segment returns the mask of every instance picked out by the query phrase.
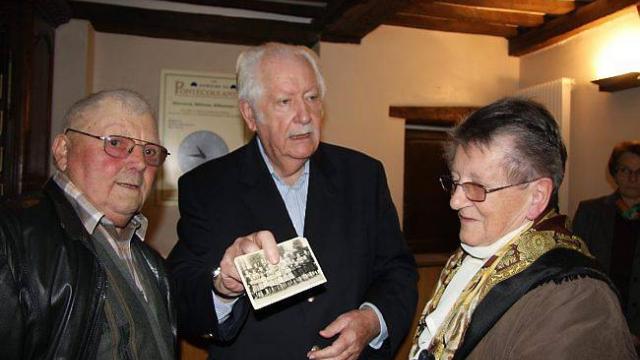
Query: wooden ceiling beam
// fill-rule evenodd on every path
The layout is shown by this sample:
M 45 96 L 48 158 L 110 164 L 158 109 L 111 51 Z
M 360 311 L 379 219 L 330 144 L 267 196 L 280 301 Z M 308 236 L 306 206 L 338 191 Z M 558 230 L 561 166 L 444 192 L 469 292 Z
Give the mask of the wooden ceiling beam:
M 322 35 L 322 40 L 331 41 L 336 38 L 346 38 L 361 39 L 380 25 L 389 17 L 408 5 L 411 0 L 362 0 L 358 1 L 351 0 L 347 1 L 340 1 L 344 4 L 351 4 L 345 10 L 340 17 L 331 22 L 327 23 Z
M 513 26 L 502 25 L 479 22 L 463 21 L 455 19 L 448 19 L 424 16 L 419 16 L 402 13 L 396 15 L 384 22 L 385 24 L 423 29 L 475 34 L 497 36 L 509 38 L 517 35 L 517 27 Z
M 420 15 L 435 17 L 448 18 L 464 21 L 465 20 L 472 21 L 487 22 L 497 24 L 514 25 L 518 26 L 531 27 L 539 26 L 544 22 L 544 18 L 542 14 L 538 14 L 497 10 L 459 5 L 455 5 L 444 3 L 438 3 L 422 1 L 416 1 L 400 12 L 403 13 L 414 13 Z
M 438 2 L 453 4 L 472 6 L 501 9 L 522 11 L 529 12 L 535 12 L 554 15 L 560 15 L 568 13 L 575 9 L 574 1 L 558 0 L 443 0 Z
M 550 20 L 539 27 L 531 29 L 516 37 L 509 40 L 509 55 L 514 56 L 520 56 L 554 44 L 564 40 L 580 32 L 605 22 L 616 12 L 628 7 L 637 5 L 639 0 L 597 0 L 578 8 L 575 12 Z
M 277 41 L 312 46 L 319 41 L 320 34 L 309 25 L 269 20 L 253 19 L 152 10 L 76 1 L 70 1 L 73 17 L 89 20 L 97 31 L 162 38 L 250 45 L 258 44 L 269 41 Z
M 325 25 L 337 21 L 347 9 L 354 5 L 354 0 L 328 0 L 328 2 L 324 14 L 313 21 L 313 25 L 320 29 L 324 28 Z
M 169 0 L 172 2 L 208 6 L 214 6 L 228 8 L 240 9 L 264 12 L 277 14 L 311 18 L 315 18 L 319 17 L 324 13 L 326 4 L 322 1 L 317 2 L 318 5 L 305 5 L 288 3 L 272 2 L 260 0 Z

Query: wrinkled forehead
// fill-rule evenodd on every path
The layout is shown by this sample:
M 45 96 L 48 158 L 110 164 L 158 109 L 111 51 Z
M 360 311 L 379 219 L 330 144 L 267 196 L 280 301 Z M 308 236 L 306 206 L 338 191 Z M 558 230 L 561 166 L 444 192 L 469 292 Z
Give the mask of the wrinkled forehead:
M 458 143 L 455 147 L 453 156 L 454 160 L 459 153 L 463 153 L 468 156 L 472 153 L 476 155 L 481 154 L 487 156 L 504 158 L 508 154 L 514 151 L 514 140 L 513 136 L 505 135 L 497 135 L 485 141 L 478 141 L 472 140 L 465 143 Z
M 471 142 L 464 144 L 459 144 L 455 147 L 450 166 L 451 171 L 458 174 L 463 173 L 471 175 L 478 178 L 499 177 L 505 173 L 508 162 L 509 155 L 512 151 L 512 143 L 511 139 L 505 138 L 495 138 L 488 142 Z
M 271 81 L 278 77 L 301 72 L 308 72 L 312 77 L 317 87 L 318 80 L 311 64 L 303 55 L 297 54 L 272 54 L 270 55 L 265 55 L 260 64 L 260 68 L 259 75 L 262 82 L 265 87 Z
M 116 100 L 106 99 L 95 106 L 83 112 L 81 116 L 82 122 L 79 126 L 84 130 L 99 135 L 122 135 L 134 137 L 149 141 L 153 140 L 157 141 L 158 135 L 158 131 L 156 122 L 151 113 L 136 111 L 125 104 Z
M 640 169 L 640 156 L 634 153 L 630 152 L 624 152 L 620 157 L 618 160 L 618 166 L 624 166 L 633 170 L 636 169 Z

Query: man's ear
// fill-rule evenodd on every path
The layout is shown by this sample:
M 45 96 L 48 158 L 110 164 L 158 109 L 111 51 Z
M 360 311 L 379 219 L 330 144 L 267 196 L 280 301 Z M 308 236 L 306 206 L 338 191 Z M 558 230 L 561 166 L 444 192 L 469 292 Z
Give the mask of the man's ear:
M 239 109 L 242 116 L 248 128 L 254 133 L 257 129 L 256 121 L 257 123 L 256 115 L 248 101 L 244 100 L 240 100 L 239 105 Z
M 527 213 L 527 219 L 531 220 L 535 220 L 547 207 L 551 198 L 553 191 L 553 180 L 547 177 L 545 177 L 534 181 L 529 184 L 532 188 L 532 200 L 529 209 Z
M 68 160 L 68 154 L 70 150 L 71 145 L 69 140 L 67 136 L 63 134 L 59 134 L 54 138 L 52 146 L 52 152 L 57 168 L 62 172 L 66 171 Z

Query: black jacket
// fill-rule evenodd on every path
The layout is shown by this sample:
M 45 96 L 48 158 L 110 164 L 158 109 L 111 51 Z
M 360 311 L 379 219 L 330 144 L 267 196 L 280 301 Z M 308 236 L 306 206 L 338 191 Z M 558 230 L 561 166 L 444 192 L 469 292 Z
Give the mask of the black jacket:
M 107 285 L 106 275 L 95 255 L 91 239 L 62 190 L 50 179 L 43 192 L 17 201 L 4 204 L 0 210 L 0 359 L 91 359 L 95 357 L 103 326 L 105 290 Z M 175 319 L 172 308 L 168 282 L 163 269 L 162 259 L 135 236 L 131 245 L 141 249 L 146 263 L 154 274 L 168 312 L 175 339 Z
M 415 311 L 417 298 L 415 263 L 405 244 L 388 188 L 382 163 L 349 149 L 322 143 L 311 158 L 304 233 L 327 279 L 327 283 L 258 311 L 252 311 L 247 299 L 241 299 L 236 303 L 229 319 L 219 327 L 212 302 L 210 270 L 218 266 L 225 250 L 236 238 L 260 230 L 271 230 L 278 242 L 297 236 L 284 202 L 260 154 L 256 138 L 248 144 L 226 156 L 206 163 L 183 176 L 179 182 L 180 203 L 179 240 L 168 260 L 176 280 L 175 290 L 181 329 L 187 336 L 198 338 L 210 332 L 215 341 L 209 348 L 210 356 L 216 359 L 232 360 L 263 359 L 303 359 L 314 344 L 325 348 L 332 340 L 325 340 L 317 333 L 343 313 L 357 308 L 365 301 L 373 303 L 381 311 L 388 327 L 389 337 L 381 349 L 375 352 L 367 345 L 361 359 L 390 359 L 408 331 Z

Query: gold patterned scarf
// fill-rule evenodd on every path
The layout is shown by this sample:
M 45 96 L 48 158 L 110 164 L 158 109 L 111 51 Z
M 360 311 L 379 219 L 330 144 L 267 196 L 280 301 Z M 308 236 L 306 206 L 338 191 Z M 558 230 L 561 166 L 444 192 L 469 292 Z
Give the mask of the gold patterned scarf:
M 451 310 L 437 331 L 430 344 L 428 350 L 437 359 L 452 359 L 456 351 L 462 343 L 473 313 L 477 306 L 495 285 L 523 271 L 541 256 L 554 248 L 568 248 L 589 255 L 587 248 L 582 240 L 571 235 L 567 229 L 566 217 L 552 211 L 547 213 L 538 220 L 529 228 L 506 244 L 487 260 L 480 270 L 475 274 L 456 301 Z M 420 319 L 409 358 L 414 359 L 422 349 L 418 345 L 418 339 L 426 327 L 425 317 L 436 309 L 446 288 L 457 272 L 467 254 L 461 248 L 450 257 L 441 273 L 433 295 L 425 307 Z

